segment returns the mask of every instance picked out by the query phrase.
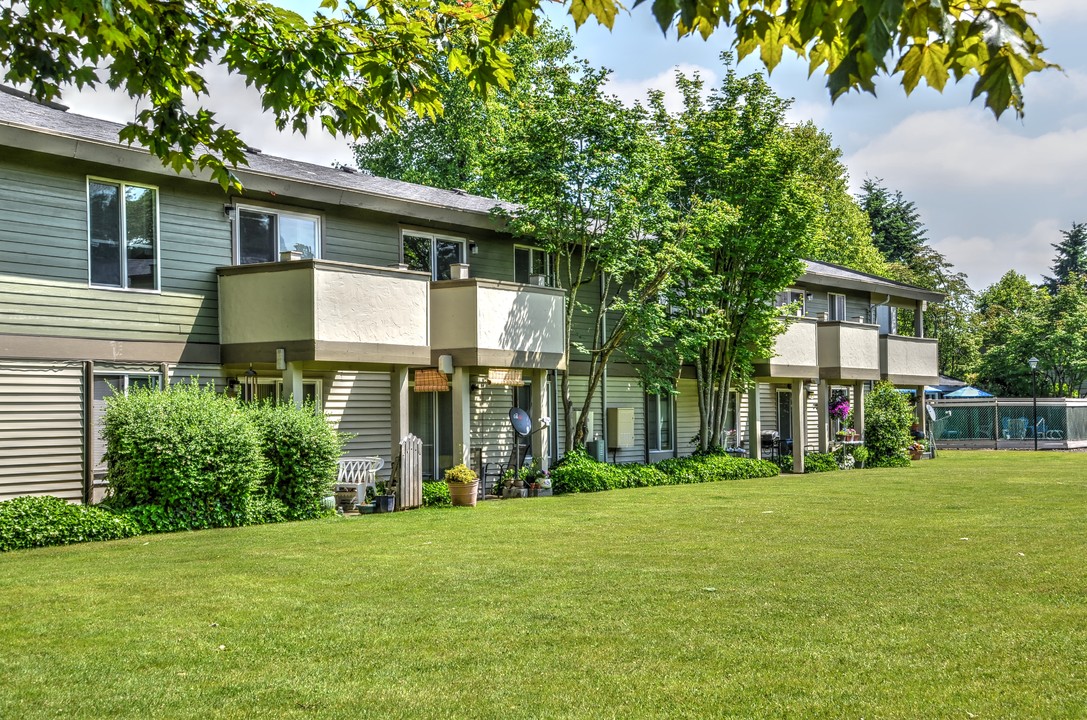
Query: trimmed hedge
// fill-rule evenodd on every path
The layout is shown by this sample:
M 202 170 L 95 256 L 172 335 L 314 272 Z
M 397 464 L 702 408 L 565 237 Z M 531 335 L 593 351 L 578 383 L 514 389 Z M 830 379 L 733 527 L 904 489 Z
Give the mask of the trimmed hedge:
M 311 402 L 299 408 L 292 403 L 276 403 L 267 401 L 247 407 L 248 417 L 256 428 L 260 439 L 260 450 L 267 462 L 268 471 L 261 479 L 261 484 L 269 497 L 279 500 L 286 510 L 286 518 L 293 520 L 314 518 L 323 514 L 321 500 L 331 494 L 337 477 L 339 459 L 345 440 Z
M 776 466 L 766 461 L 730 457 L 726 455 L 710 455 L 671 459 L 653 465 L 633 464 L 614 465 L 596 462 L 580 449 L 568 453 L 550 473 L 554 492 L 558 494 L 601 491 L 625 488 L 699 483 L 775 476 L 779 474 Z
M 451 497 L 447 483 L 443 481 L 427 481 L 423 483 L 422 499 L 424 507 L 452 507 Z
M 108 398 L 104 429 L 110 491 L 109 505 L 114 509 L 127 510 L 142 529 L 156 532 L 247 524 L 247 504 L 257 479 L 267 474 L 267 465 L 260 451 L 260 436 L 243 407 L 233 399 L 192 382 L 159 389 L 141 388 Z
M 805 454 L 805 473 L 817 473 L 835 471 L 840 469 L 837 456 L 833 453 L 824 453 L 813 452 Z
M 129 518 L 100 508 L 72 504 L 52 496 L 32 497 L 28 496 L 0 502 L 0 551 L 62 545 L 91 541 L 120 539 L 139 535 L 139 527 Z

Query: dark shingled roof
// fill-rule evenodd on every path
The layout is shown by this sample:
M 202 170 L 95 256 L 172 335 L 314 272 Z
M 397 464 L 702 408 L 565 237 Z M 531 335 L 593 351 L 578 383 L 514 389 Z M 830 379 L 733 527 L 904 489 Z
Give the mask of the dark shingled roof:
M 493 199 L 460 192 L 440 189 L 369 175 L 361 172 L 352 173 L 341 170 L 254 152 L 248 154 L 249 165 L 237 168 L 239 172 L 252 173 L 431 206 L 487 215 L 497 205 L 512 209 L 513 205 Z M 0 86 L 0 124 L 34 129 L 42 132 L 111 145 L 146 153 L 141 147 L 130 147 L 118 139 L 121 124 L 67 112 L 57 103 L 38 103 L 24 93 Z
M 870 285 L 874 291 L 888 292 L 906 297 L 939 302 L 945 297 L 943 293 L 899 282 L 834 264 L 812 260 L 805 260 L 807 269 L 801 280 L 816 281 L 824 281 L 820 284 L 840 284 L 844 286 Z

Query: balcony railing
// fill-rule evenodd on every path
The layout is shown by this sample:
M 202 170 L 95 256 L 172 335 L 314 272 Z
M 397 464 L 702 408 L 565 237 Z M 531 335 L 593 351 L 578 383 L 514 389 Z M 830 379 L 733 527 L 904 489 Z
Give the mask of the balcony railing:
M 465 280 L 440 281 L 432 283 L 430 296 L 432 324 L 431 343 L 433 356 L 451 354 L 457 366 L 519 367 L 529 369 L 552 369 L 565 367 L 565 349 L 564 324 L 565 292 L 558 289 L 487 279 L 474 278 Z
M 788 318 L 786 328 L 775 340 L 774 355 L 768 360 L 756 363 L 755 372 L 756 376 L 766 378 L 811 378 L 819 375 L 818 326 L 816 319 L 802 318 Z
M 322 361 L 369 364 L 430 364 L 430 283 L 428 274 L 402 270 L 319 260 L 303 260 L 219 268 L 220 339 L 223 363 L 275 362 L 276 349 L 284 348 L 287 361 Z
M 898 385 L 915 385 L 934 384 L 939 382 L 938 361 L 938 342 L 934 339 L 889 335 L 880 337 L 880 361 L 881 377 Z
M 879 380 L 881 371 L 880 360 L 879 326 L 852 322 L 819 322 L 818 337 L 819 373 L 821 378 L 829 380 Z

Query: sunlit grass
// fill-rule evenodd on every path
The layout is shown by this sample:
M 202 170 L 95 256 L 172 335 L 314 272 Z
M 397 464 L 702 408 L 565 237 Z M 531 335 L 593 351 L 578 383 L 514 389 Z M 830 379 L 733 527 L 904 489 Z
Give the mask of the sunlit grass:
M 872 470 L 489 503 L 474 508 L 171 535 L 0 555 L 0 718 L 25 717 L 358 717 L 619 718 L 646 717 L 1084 717 L 1087 707 L 1087 454 L 962 452 L 900 470 Z

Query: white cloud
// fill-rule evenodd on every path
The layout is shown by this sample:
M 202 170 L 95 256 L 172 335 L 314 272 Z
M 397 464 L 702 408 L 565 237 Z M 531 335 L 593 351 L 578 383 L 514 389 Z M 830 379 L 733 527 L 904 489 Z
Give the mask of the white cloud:
M 689 77 L 699 74 L 704 83 L 704 88 L 707 92 L 717 86 L 719 78 L 718 72 L 702 66 L 690 64 L 678 64 L 654 76 L 640 79 L 617 80 L 612 75 L 606 87 L 606 91 L 615 95 L 627 105 L 632 105 L 636 102 L 645 103 L 649 89 L 663 91 L 665 107 L 669 112 L 679 112 L 682 108 L 682 97 L 676 85 L 675 76 L 677 71 Z
M 1010 227 L 1007 231 L 966 237 L 951 235 L 932 239 L 931 245 L 944 255 L 958 269 L 967 273 L 971 287 L 980 290 L 995 283 L 1009 270 L 1014 270 L 1024 275 L 1033 282 L 1041 282 L 1042 276 L 1049 273 L 1053 254 L 1052 244 L 1060 239 L 1059 230 L 1068 225 L 1055 218 L 1045 218 L 1035 222 L 1021 233 Z

